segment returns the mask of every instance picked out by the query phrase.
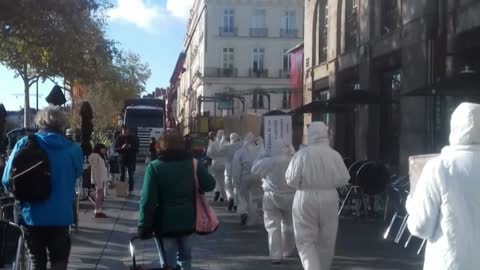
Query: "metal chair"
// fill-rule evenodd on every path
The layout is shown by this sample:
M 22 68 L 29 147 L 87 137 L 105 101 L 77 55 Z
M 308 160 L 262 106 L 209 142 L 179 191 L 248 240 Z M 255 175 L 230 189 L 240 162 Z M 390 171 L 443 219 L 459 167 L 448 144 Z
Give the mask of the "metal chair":
M 26 270 L 30 269 L 30 262 L 28 258 L 27 251 L 25 246 L 24 233 L 21 227 L 11 222 L 4 220 L 0 220 L 0 268 L 7 266 L 13 270 Z
M 395 242 L 398 244 L 397 239 L 401 238 L 406 227 L 406 223 L 408 218 L 408 215 L 405 208 L 405 197 L 403 192 L 398 188 L 391 185 L 387 187 L 388 195 L 393 206 L 395 210 L 394 214 L 384 234 L 384 239 L 387 239 L 394 224 L 397 219 L 403 220 L 401 224 L 400 229 L 395 238 Z
M 340 198 L 341 204 L 338 213 L 339 217 L 344 208 L 346 204 L 349 200 L 351 197 L 352 191 L 354 194 L 358 194 L 358 189 L 360 188 L 353 183 L 355 183 L 355 179 L 359 170 L 363 164 L 367 163 L 367 161 L 362 160 L 364 161 L 358 161 L 354 163 L 350 166 L 348 170 L 351 178 L 350 177 L 349 183 L 348 185 L 340 190 Z M 359 214 L 359 210 L 357 206 L 355 205 L 354 207 L 357 213 L 358 216 Z
M 400 176 L 394 175 L 390 177 L 391 181 L 387 186 L 387 189 L 385 190 L 388 190 L 388 186 L 401 187 L 406 187 L 409 183 L 409 178 L 405 176 Z M 388 214 L 388 210 L 390 206 L 390 196 L 389 192 L 386 192 L 386 198 L 384 210 L 384 221 L 388 220 L 387 219 Z

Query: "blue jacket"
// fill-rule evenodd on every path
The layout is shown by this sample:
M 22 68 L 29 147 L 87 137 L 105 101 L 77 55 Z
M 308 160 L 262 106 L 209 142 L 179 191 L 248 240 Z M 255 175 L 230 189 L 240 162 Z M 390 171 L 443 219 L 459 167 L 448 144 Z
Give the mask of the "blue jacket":
M 42 149 L 46 151 L 50 162 L 51 172 L 52 190 L 49 199 L 43 202 L 20 202 L 21 214 L 21 221 L 22 225 L 33 226 L 70 226 L 73 222 L 73 207 L 76 179 L 82 175 L 83 171 L 83 155 L 80 146 L 70 141 L 61 134 L 44 132 L 35 133 Z M 6 165 L 2 182 L 7 189 L 9 185 L 9 177 L 11 169 L 13 157 L 27 142 L 27 136 L 18 141 L 16 144 Z

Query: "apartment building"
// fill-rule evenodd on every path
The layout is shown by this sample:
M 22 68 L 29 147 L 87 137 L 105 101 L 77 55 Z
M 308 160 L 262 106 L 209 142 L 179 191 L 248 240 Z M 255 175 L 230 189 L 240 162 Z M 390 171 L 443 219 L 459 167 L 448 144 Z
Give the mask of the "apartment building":
M 305 34 L 304 53 L 305 76 L 304 99 L 306 104 L 314 100 L 327 100 L 335 96 L 345 95 L 359 89 L 378 95 L 390 102 L 379 105 L 359 105 L 352 114 L 305 114 L 305 126 L 315 119 L 329 122 L 336 148 L 345 156 L 358 160 L 366 159 L 384 161 L 401 173 L 407 173 L 409 155 L 439 152 L 442 145 L 448 144 L 449 114 L 461 100 L 477 100 L 465 89 L 463 96 L 454 91 L 448 96 L 443 95 L 433 96 L 436 87 L 449 84 L 470 88 L 479 88 L 478 84 L 467 83 L 461 76 L 480 72 L 480 16 L 480 0 L 305 0 Z
M 175 87 L 177 102 L 177 121 L 188 129 L 193 118 L 200 115 L 218 116 L 236 114 L 244 112 L 255 112 L 261 114 L 274 109 L 289 109 L 290 84 L 289 77 L 290 59 L 287 51 L 303 41 L 304 4 L 302 0 L 196 0 L 192 9 L 184 44 L 184 49 L 176 68 L 171 82 Z

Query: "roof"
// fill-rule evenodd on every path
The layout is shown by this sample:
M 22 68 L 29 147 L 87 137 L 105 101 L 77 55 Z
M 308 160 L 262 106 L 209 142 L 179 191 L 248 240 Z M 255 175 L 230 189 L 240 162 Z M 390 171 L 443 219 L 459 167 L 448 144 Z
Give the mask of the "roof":
M 303 49 L 304 45 L 303 41 L 302 43 L 301 43 L 290 49 L 285 52 L 288 54 L 289 54 L 297 52 L 299 50 Z

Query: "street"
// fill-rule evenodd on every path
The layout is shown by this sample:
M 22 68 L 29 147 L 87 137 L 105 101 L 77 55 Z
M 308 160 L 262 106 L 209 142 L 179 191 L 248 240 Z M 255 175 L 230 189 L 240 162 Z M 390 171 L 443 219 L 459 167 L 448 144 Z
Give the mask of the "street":
M 103 220 L 93 220 L 93 206 L 87 201 L 81 203 L 80 224 L 80 230 L 73 234 L 73 245 L 69 269 L 129 269 L 131 262 L 129 254 L 129 240 L 136 231 L 136 221 L 143 166 L 139 166 L 136 189 L 133 195 L 127 199 L 119 199 L 115 198 L 112 190 L 104 205 L 107 214 L 110 218 Z M 203 270 L 234 270 L 261 269 L 298 270 L 302 269 L 299 259 L 293 258 L 286 261 L 281 265 L 272 265 L 268 255 L 267 239 L 265 229 L 260 225 L 241 229 L 237 216 L 227 212 L 218 204 L 213 204 L 221 222 L 221 227 L 216 233 L 210 236 L 195 236 L 195 242 L 193 254 L 193 261 L 194 269 Z M 386 226 L 382 221 L 355 221 L 351 219 L 343 218 L 338 232 L 337 249 L 333 269 L 365 270 L 370 269 L 396 270 L 405 269 L 421 269 L 422 257 L 415 254 L 416 242 L 411 244 L 413 248 L 407 250 L 389 240 L 385 240 L 381 237 Z M 152 267 L 158 267 L 158 261 L 153 241 L 141 241 L 136 243 L 138 263 Z

